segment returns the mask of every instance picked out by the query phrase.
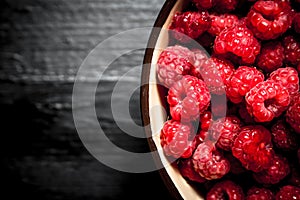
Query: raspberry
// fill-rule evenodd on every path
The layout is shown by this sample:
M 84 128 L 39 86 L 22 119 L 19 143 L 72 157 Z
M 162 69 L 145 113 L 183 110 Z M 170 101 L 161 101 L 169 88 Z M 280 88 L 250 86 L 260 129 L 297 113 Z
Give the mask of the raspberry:
M 205 142 L 199 145 L 195 151 L 193 157 L 193 162 L 195 170 L 203 177 L 208 180 L 218 179 L 222 177 L 229 172 L 230 168 L 230 164 L 216 148 L 212 142 L 210 141 L 205 141 Z
M 215 184 L 206 195 L 206 200 L 243 200 L 244 198 L 244 194 L 242 189 L 240 186 L 229 180 L 226 180 Z
M 199 10 L 204 10 L 212 8 L 214 6 L 216 2 L 216 0 L 192 0 L 193 2 Z
M 214 10 L 220 13 L 227 13 L 236 9 L 237 6 L 239 1 L 237 0 L 216 0 L 216 4 L 214 8 Z
M 257 60 L 256 62 L 258 67 L 264 71 L 268 73 L 273 71 L 277 69 L 283 65 L 284 57 L 284 49 L 280 42 L 276 42 L 272 41 L 262 45 L 261 51 L 257 58 Z
M 172 120 L 168 120 L 170 121 L 165 122 L 164 126 L 161 131 L 160 135 L 161 145 L 163 147 L 164 151 L 167 156 L 172 156 L 175 158 L 180 158 L 178 157 L 186 158 L 191 157 L 192 154 L 195 148 L 195 143 L 192 138 L 195 134 L 194 134 L 191 126 L 182 124 L 180 122 Z
M 225 29 L 216 37 L 214 47 L 214 52 L 217 54 L 226 54 L 230 53 L 237 57 L 239 60 L 240 64 L 253 64 L 255 61 L 257 55 L 259 54 L 260 50 L 260 44 L 256 38 L 254 37 L 252 33 L 246 26 L 242 25 L 236 25 L 236 26 Z
M 285 55 L 285 62 L 294 66 L 297 66 L 300 62 L 300 44 L 299 40 L 297 40 L 295 36 L 289 35 L 290 36 L 286 36 L 283 40 L 283 44 L 285 49 L 284 53 Z
M 289 165 L 286 159 L 275 155 L 273 158 L 272 163 L 272 164 L 269 168 L 257 173 L 254 173 L 253 176 L 256 181 L 260 183 L 267 184 L 276 184 L 278 183 L 290 173 L 290 170 Z
M 278 148 L 285 151 L 291 151 L 297 149 L 298 145 L 296 138 L 296 136 L 292 133 L 284 122 L 283 120 L 278 120 L 272 127 L 271 129 L 272 139 L 273 144 Z
M 299 80 L 298 73 L 295 68 L 289 67 L 285 67 L 287 68 L 280 68 L 270 74 L 270 80 L 274 80 L 276 82 L 280 82 L 285 89 L 287 89 L 290 95 L 295 95 L 299 90 Z
M 210 101 L 210 94 L 208 89 L 205 83 L 201 80 L 195 77 L 189 75 L 185 75 L 181 80 L 176 82 L 169 90 L 167 98 L 170 108 L 170 113 L 173 119 L 176 120 L 189 121 L 199 119 L 201 113 L 202 113 L 208 108 Z
M 264 74 L 259 71 L 256 68 L 244 66 L 241 66 L 234 72 L 228 84 L 227 89 L 227 95 L 230 100 L 234 103 L 238 103 L 242 102 L 246 93 L 250 91 L 250 89 L 257 85 L 259 83 L 264 81 Z
M 239 20 L 237 16 L 230 14 L 225 14 L 217 15 L 211 14 L 210 16 L 212 21 L 211 26 L 208 31 L 211 35 L 215 36 L 219 35 L 221 31 L 227 28 L 232 27 L 238 24 Z
M 247 25 L 253 32 L 256 37 L 260 39 L 265 40 L 275 39 L 287 31 L 287 29 L 292 25 L 293 15 L 292 10 L 289 4 L 285 2 L 265 1 L 257 1 L 252 7 L 247 16 Z
M 237 117 L 231 116 L 227 116 L 227 117 L 216 120 L 212 125 L 211 130 L 210 128 L 209 133 L 212 137 L 214 141 L 217 141 L 216 145 L 217 147 L 227 151 L 230 151 L 233 145 L 233 143 L 235 139 L 239 133 L 241 127 L 241 123 L 239 119 Z
M 293 186 L 289 185 L 285 185 L 287 186 L 282 187 L 278 193 L 276 195 L 276 200 L 300 200 L 300 188 L 298 187 Z
M 294 165 L 290 165 L 291 171 L 290 175 L 289 176 L 288 182 L 286 183 L 290 184 L 294 186 L 300 187 L 300 172 L 299 167 Z M 300 159 L 299 162 L 300 164 Z
M 183 43 L 186 43 L 191 41 L 191 39 L 195 39 L 197 38 L 207 30 L 209 29 L 211 24 L 211 20 L 208 13 L 209 12 L 190 12 L 176 13 L 173 18 L 173 20 L 169 28 L 171 30 L 173 30 L 172 34 L 174 38 Z
M 273 200 L 275 197 L 271 190 L 264 188 L 253 187 L 248 190 L 246 200 Z
M 202 79 L 201 73 L 202 73 L 201 69 L 205 64 L 209 58 L 205 51 L 200 49 L 192 49 L 192 51 L 194 54 L 194 58 L 193 67 L 191 68 L 190 75 L 194 76 L 198 78 Z
M 248 92 L 245 97 L 247 105 L 247 109 L 249 113 L 253 116 L 257 122 L 267 122 L 272 120 L 276 117 L 280 116 L 287 108 L 290 102 L 290 96 L 288 91 L 279 83 L 272 80 L 268 80 L 263 82 L 259 83 Z
M 286 120 L 295 131 L 300 134 L 300 102 L 300 98 L 294 98 L 291 103 L 286 113 Z
M 296 13 L 298 14 L 295 14 L 293 21 L 293 25 L 295 32 L 299 33 L 300 35 L 300 13 Z
M 204 131 L 208 131 L 210 127 L 212 120 L 212 115 L 210 111 L 205 111 L 204 113 L 200 115 L 201 130 Z
M 179 169 L 179 170 L 182 176 L 188 179 L 189 180 L 200 183 L 204 183 L 206 180 L 197 173 L 194 168 L 193 165 L 192 159 L 183 159 L 181 160 L 180 161 L 178 165 Z
M 240 161 L 245 168 L 252 171 L 257 172 L 261 171 L 269 167 L 272 163 L 273 153 L 271 139 L 271 133 L 267 129 L 260 125 L 254 125 L 252 126 L 247 126 L 243 127 L 234 142 L 232 149 L 233 156 L 240 160 Z
M 182 76 L 188 74 L 192 67 L 193 67 L 192 63 L 194 63 L 194 56 L 193 52 L 188 49 L 188 48 L 177 45 L 176 46 L 172 46 L 168 47 L 160 54 L 157 65 L 157 69 L 158 79 L 162 84 L 168 88 L 169 88 L 176 82 L 182 78 Z

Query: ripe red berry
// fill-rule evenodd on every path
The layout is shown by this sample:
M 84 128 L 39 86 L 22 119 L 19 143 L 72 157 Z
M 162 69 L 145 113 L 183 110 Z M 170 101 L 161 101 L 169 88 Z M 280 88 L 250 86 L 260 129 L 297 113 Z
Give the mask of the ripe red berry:
M 216 1 L 217 0 L 192 0 L 193 2 L 200 11 L 202 10 L 206 10 L 211 8 L 215 5 Z
M 298 187 L 293 186 L 289 185 L 282 187 L 278 193 L 276 195 L 276 200 L 300 200 L 300 188 Z
M 235 10 L 237 6 L 239 1 L 237 0 L 216 0 L 216 3 L 214 7 L 214 10 L 219 13 L 228 13 Z
M 247 25 L 253 32 L 256 37 L 260 39 L 265 40 L 275 39 L 287 31 L 287 29 L 291 26 L 293 18 L 293 13 L 289 3 L 284 2 L 266 1 L 257 1 L 252 7 L 247 16 Z
M 227 95 L 230 100 L 234 103 L 238 103 L 242 102 L 247 92 L 259 83 L 264 81 L 264 74 L 259 71 L 256 68 L 244 66 L 241 66 L 234 72 L 227 86 Z
M 263 70 L 263 71 L 268 73 L 273 71 L 277 69 L 283 65 L 284 57 L 284 49 L 280 42 L 276 42 L 272 41 L 262 45 L 261 51 L 257 58 L 256 62 L 258 67 Z
M 248 190 L 247 195 L 245 200 L 274 200 L 275 198 L 275 197 L 272 191 L 268 189 L 264 188 L 253 187 Z
M 182 77 L 184 75 L 188 74 L 193 66 L 192 63 L 194 63 L 194 55 L 192 51 L 191 51 L 187 48 L 182 46 L 176 45 L 177 46 L 172 46 L 168 47 L 160 54 L 157 65 L 157 71 L 158 79 L 165 87 L 170 88 L 174 83 L 175 82 L 179 81 Z
M 212 21 L 211 26 L 208 30 L 208 31 L 211 35 L 216 36 L 220 34 L 221 32 L 222 31 L 227 28 L 232 27 L 238 24 L 239 20 L 237 16 L 230 14 L 220 14 L 222 15 L 211 14 L 210 16 Z
M 300 98 L 294 98 L 291 103 L 286 113 L 286 120 L 295 131 L 300 134 L 300 102 Z
M 285 55 L 285 62 L 294 66 L 297 66 L 300 62 L 300 44 L 299 39 L 291 35 L 287 36 L 283 39 L 283 45 L 285 49 L 284 53 Z
M 192 160 L 191 158 L 187 159 L 181 159 L 178 165 L 181 175 L 189 180 L 200 183 L 204 183 L 206 180 L 195 171 Z
M 210 28 L 211 22 L 208 12 L 202 11 L 204 12 L 190 12 L 176 13 L 173 18 L 173 20 L 169 28 L 171 30 L 173 30 L 172 34 L 174 38 L 183 43 L 185 43 L 189 42 L 193 39 L 197 38 L 207 30 Z
M 298 14 L 295 14 L 293 21 L 293 25 L 295 32 L 299 33 L 300 35 L 300 13 L 296 13 Z
M 240 161 L 245 168 L 252 171 L 257 172 L 261 171 L 268 168 L 272 164 L 272 160 L 274 153 L 272 147 L 271 137 L 271 133 L 267 129 L 260 125 L 255 125 L 253 126 L 246 126 L 242 128 L 239 134 L 235 140 L 232 148 L 232 152 L 235 157 L 240 160 Z
M 207 110 L 210 103 L 210 94 L 208 89 L 205 83 L 201 80 L 195 77 L 187 75 L 180 80 L 173 84 L 173 86 L 169 89 L 167 98 L 170 108 L 170 113 L 173 119 L 180 121 L 180 120 L 185 121 L 199 120 L 200 114 Z
M 263 82 L 259 83 L 248 92 L 245 97 L 247 105 L 247 109 L 250 114 L 254 117 L 257 122 L 267 122 L 272 121 L 276 117 L 280 116 L 288 107 L 290 103 L 290 96 L 288 91 L 283 87 L 281 83 L 276 82 L 272 80 L 268 80 Z
M 260 44 L 257 39 L 253 36 L 253 34 L 246 26 L 242 25 L 238 25 L 225 29 L 216 37 L 214 45 L 214 52 L 217 54 L 225 55 L 227 54 L 232 55 L 238 58 L 240 64 L 253 64 L 255 61 L 257 55 L 259 54 L 260 50 Z
M 240 186 L 229 180 L 224 180 L 226 181 L 219 182 L 214 185 L 207 194 L 206 196 L 206 200 L 226 200 L 224 199 L 233 200 L 243 200 L 244 198 L 244 194 L 242 189 Z
M 230 168 L 230 164 L 224 157 L 221 153 L 221 152 L 217 150 L 214 144 L 210 141 L 205 141 L 198 146 L 194 153 L 193 158 L 193 162 L 195 170 L 203 177 L 208 180 L 219 179 L 229 172 Z
M 192 137 L 195 135 L 193 130 L 191 126 L 182 124 L 180 122 L 172 120 L 168 120 L 170 121 L 165 122 L 164 126 L 161 131 L 160 135 L 161 145 L 163 147 L 164 153 L 168 156 L 172 156 L 175 158 L 183 157 L 182 158 L 190 158 L 195 148 L 195 142 L 194 142 Z

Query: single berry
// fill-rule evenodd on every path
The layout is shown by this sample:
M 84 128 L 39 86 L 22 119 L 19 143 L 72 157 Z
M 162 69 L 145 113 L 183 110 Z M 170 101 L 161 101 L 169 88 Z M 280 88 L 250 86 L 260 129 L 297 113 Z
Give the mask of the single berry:
M 295 68 L 290 67 L 286 67 L 284 68 L 280 68 L 272 72 L 269 79 L 272 80 L 276 82 L 280 82 L 285 89 L 287 89 L 290 95 L 295 95 L 299 90 L 299 78 L 298 73 Z
M 174 15 L 173 20 L 169 28 L 172 32 L 173 37 L 179 41 L 183 43 L 185 43 L 189 42 L 193 39 L 196 39 L 207 30 L 210 28 L 211 22 L 208 12 L 191 12 L 187 11 L 189 12 L 177 13 Z
M 256 68 L 244 66 L 241 66 L 234 72 L 229 82 L 228 81 L 227 91 L 227 95 L 230 101 L 234 103 L 239 103 L 243 101 L 244 97 L 246 94 L 248 92 L 255 86 L 259 83 L 264 81 L 264 74 L 259 71 Z
M 284 2 L 266 1 L 257 1 L 252 7 L 247 16 L 247 25 L 253 32 L 256 37 L 260 39 L 265 40 L 275 39 L 287 31 L 287 29 L 291 26 L 293 18 L 293 13 L 289 3 Z
M 209 191 L 206 196 L 206 200 L 243 200 L 244 198 L 244 194 L 242 189 L 240 186 L 229 180 L 224 180 L 226 181 L 219 182 L 214 185 Z
M 181 175 L 189 180 L 200 183 L 204 183 L 206 180 L 197 173 L 194 168 L 193 164 L 192 159 L 188 158 L 190 159 L 181 159 L 178 165 Z
M 291 35 L 288 35 L 290 36 L 286 36 L 283 40 L 283 44 L 285 49 L 284 53 L 285 55 L 285 62 L 294 66 L 297 66 L 300 62 L 300 44 L 299 40 L 295 37 Z
M 260 172 L 256 173 L 253 174 L 254 179 L 258 182 L 264 184 L 276 184 L 278 183 L 287 176 L 290 172 L 289 164 L 286 158 L 278 156 L 275 155 L 272 160 L 272 163 L 270 167 Z
M 279 149 L 283 150 L 284 151 L 291 151 L 297 149 L 298 145 L 296 137 L 293 132 L 289 129 L 286 123 L 282 120 L 278 120 L 272 127 L 271 129 L 272 139 L 273 144 Z
M 208 131 L 212 122 L 212 115 L 210 111 L 205 111 L 204 113 L 200 115 L 200 119 L 201 129 L 203 131 Z
M 289 124 L 296 132 L 300 134 L 300 102 L 300 98 L 294 98 L 291 103 L 286 113 L 286 120 Z
M 195 148 L 195 144 L 192 137 L 194 135 L 192 127 L 188 125 L 181 124 L 180 122 L 172 120 L 168 120 L 170 121 L 165 122 L 160 134 L 161 146 L 163 147 L 164 153 L 168 156 L 172 156 L 175 158 L 180 158 L 178 157 L 186 158 L 191 157 L 192 153 Z
M 239 20 L 237 16 L 236 15 L 228 14 L 223 14 L 219 15 L 215 14 L 211 14 L 210 16 L 212 21 L 211 26 L 208 30 L 208 31 L 211 35 L 216 36 L 220 34 L 221 32 L 222 31 L 227 28 L 232 27 L 238 24 Z
M 300 200 L 300 188 L 298 187 L 293 186 L 289 185 L 285 185 L 287 186 L 282 187 L 278 193 L 276 195 L 276 200 Z
M 194 63 L 194 53 L 187 48 L 182 46 L 176 45 L 177 46 L 172 46 L 168 47 L 160 54 L 157 65 L 157 69 L 158 79 L 165 87 L 170 88 L 174 83 L 175 82 L 179 81 L 182 77 L 184 75 L 188 74 L 193 66 L 192 63 Z
M 239 133 L 241 127 L 241 123 L 239 119 L 237 117 L 231 116 L 226 116 L 228 117 L 217 119 L 219 120 L 214 121 L 210 129 L 209 128 L 209 133 L 215 142 L 216 141 L 217 141 L 216 145 L 217 147 L 230 152 L 234 141 Z
M 235 56 L 239 59 L 240 64 L 253 64 L 255 61 L 257 55 L 259 54 L 260 50 L 260 44 L 256 38 L 254 37 L 252 33 L 246 26 L 242 25 L 238 25 L 225 29 L 216 37 L 214 45 L 214 52 L 217 54 L 227 54 L 231 54 Z
M 277 69 L 283 65 L 284 57 L 284 49 L 280 42 L 276 42 L 272 41 L 262 45 L 261 52 L 257 57 L 257 58 L 256 62 L 258 67 L 263 70 L 263 71 L 268 73 L 273 71 Z
M 187 75 L 180 80 L 173 84 L 173 86 L 169 89 L 167 98 L 170 108 L 170 113 L 173 119 L 176 120 L 189 121 L 199 119 L 200 115 L 207 109 L 210 103 L 210 94 L 208 89 L 205 83 L 201 80 L 195 77 Z
M 275 198 L 275 197 L 272 191 L 268 189 L 264 188 L 253 187 L 248 190 L 247 195 L 245 200 L 274 200 Z
M 252 126 L 248 126 L 242 127 L 239 134 L 235 140 L 232 148 L 232 152 L 235 157 L 240 160 L 240 161 L 245 168 L 252 171 L 257 172 L 261 171 L 268 168 L 272 163 L 274 153 L 272 147 L 271 137 L 271 133 L 267 129 L 260 125 L 256 125 Z
M 298 14 L 295 14 L 293 21 L 293 25 L 295 32 L 299 33 L 300 35 L 300 13 L 296 13 Z
M 230 164 L 223 156 L 220 151 L 219 152 L 211 141 L 206 141 L 204 142 L 198 146 L 194 153 L 193 158 L 193 162 L 195 170 L 203 177 L 208 180 L 218 179 L 223 177 L 223 176 L 229 172 L 230 168 Z
M 288 91 L 283 87 L 281 83 L 272 80 L 269 80 L 259 83 L 248 92 L 245 97 L 247 105 L 247 109 L 250 114 L 254 117 L 257 122 L 267 122 L 272 121 L 276 117 L 280 116 L 288 107 L 290 103 L 290 96 Z

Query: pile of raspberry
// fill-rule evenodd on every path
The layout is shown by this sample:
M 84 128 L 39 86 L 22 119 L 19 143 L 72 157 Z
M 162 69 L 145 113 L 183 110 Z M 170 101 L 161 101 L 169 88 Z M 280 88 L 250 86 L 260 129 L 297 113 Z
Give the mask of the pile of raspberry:
M 294 200 L 300 200 L 300 99 L 299 84 L 300 62 L 300 0 L 275 0 L 271 1 L 255 0 L 189 0 L 183 11 L 175 14 L 170 25 L 169 46 L 162 51 L 157 62 L 157 74 L 158 82 L 166 91 L 165 99 L 168 113 L 168 118 L 163 127 L 160 134 L 161 145 L 166 156 L 175 160 L 182 175 L 190 184 L 200 188 L 205 188 L 204 194 L 207 200 L 271 199 Z M 195 47 L 195 42 L 205 49 Z

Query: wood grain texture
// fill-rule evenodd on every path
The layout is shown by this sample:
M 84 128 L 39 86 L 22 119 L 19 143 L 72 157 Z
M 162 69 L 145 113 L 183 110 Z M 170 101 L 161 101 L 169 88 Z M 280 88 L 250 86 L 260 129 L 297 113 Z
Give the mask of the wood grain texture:
M 85 57 L 98 43 L 115 34 L 130 29 L 153 25 L 159 11 L 163 4 L 163 0 L 121 0 L 5 0 L 0 2 L 0 84 L 1 136 L 0 182 L 4 185 L 3 192 L 11 196 L 6 199 L 21 198 L 50 200 L 67 199 L 141 199 L 140 194 L 144 194 L 143 199 L 153 199 L 159 195 L 166 200 L 170 197 L 157 172 L 153 172 L 145 174 L 130 174 L 117 171 L 105 166 L 92 157 L 83 146 L 78 136 L 73 122 L 71 101 L 73 85 L 77 70 Z M 136 51 L 115 61 L 105 73 L 96 95 L 96 107 L 101 125 L 114 143 L 125 149 L 141 152 L 148 151 L 147 141 L 130 137 L 122 132 L 115 123 L 109 108 L 110 97 L 115 81 L 133 66 L 142 65 L 144 51 Z M 141 124 L 138 91 L 132 98 L 130 107 L 132 116 L 136 123 Z M 96 80 L 94 76 L 87 75 L 79 78 L 89 90 L 89 84 Z M 84 112 L 89 104 L 83 97 L 82 102 L 76 107 Z M 101 61 L 95 61 L 92 65 L 95 72 L 101 65 Z M 118 48 L 126 48 L 121 45 L 117 47 L 112 46 L 107 51 L 112 53 Z M 138 73 L 132 77 L 132 81 L 140 81 L 140 74 Z M 91 126 L 87 121 L 86 126 Z M 149 192 L 154 190 L 158 193 Z

